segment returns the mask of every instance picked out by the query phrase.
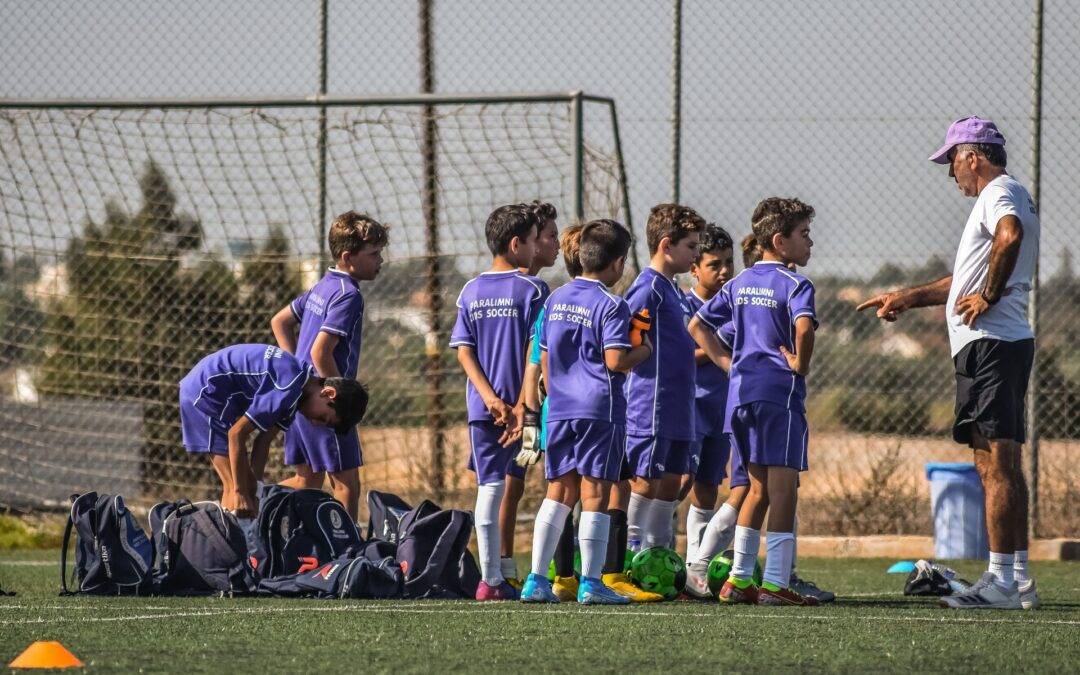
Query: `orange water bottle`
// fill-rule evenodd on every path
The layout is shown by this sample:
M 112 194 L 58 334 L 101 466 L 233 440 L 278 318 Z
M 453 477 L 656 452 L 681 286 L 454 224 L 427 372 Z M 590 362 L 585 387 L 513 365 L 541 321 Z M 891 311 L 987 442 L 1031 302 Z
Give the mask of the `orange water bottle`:
M 643 309 L 634 313 L 631 319 L 630 338 L 631 345 L 634 347 L 640 346 L 643 342 L 643 334 L 648 332 L 651 328 L 651 318 L 648 309 Z

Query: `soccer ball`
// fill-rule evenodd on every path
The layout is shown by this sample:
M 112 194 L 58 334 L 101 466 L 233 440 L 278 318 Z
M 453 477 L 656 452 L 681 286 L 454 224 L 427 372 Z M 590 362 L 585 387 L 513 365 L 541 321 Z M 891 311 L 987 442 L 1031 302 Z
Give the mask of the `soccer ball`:
M 710 591 L 716 597 L 730 574 L 733 564 L 734 552 L 730 550 L 719 554 L 710 561 L 707 571 L 707 580 Z M 755 584 L 760 586 L 763 578 L 763 571 L 759 563 L 755 561 L 755 567 L 752 577 Z
M 675 599 L 684 588 L 686 583 L 686 570 L 685 563 L 675 551 L 662 547 L 654 547 L 640 551 L 633 557 L 630 567 L 630 575 L 634 583 L 643 590 L 660 594 L 667 600 Z

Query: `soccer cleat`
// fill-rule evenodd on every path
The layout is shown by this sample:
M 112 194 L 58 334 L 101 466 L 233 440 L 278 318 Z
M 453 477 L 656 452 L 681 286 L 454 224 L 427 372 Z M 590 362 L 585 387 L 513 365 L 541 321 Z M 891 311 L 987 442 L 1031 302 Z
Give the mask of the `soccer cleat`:
M 612 590 L 636 603 L 649 602 L 656 602 L 663 601 L 664 597 L 657 593 L 646 591 L 633 584 L 625 573 L 609 573 L 602 576 L 603 583 Z
M 1039 609 L 1040 605 L 1040 601 L 1038 596 L 1034 579 L 1030 579 L 1018 583 L 1018 590 L 1022 608 L 1026 610 L 1030 610 Z
M 519 592 L 505 580 L 497 586 L 490 585 L 483 581 L 479 583 L 475 597 L 476 601 L 492 601 L 515 600 L 519 599 Z
M 556 576 L 551 589 L 559 600 L 565 602 L 572 602 L 577 600 L 579 585 L 578 579 L 573 576 L 566 577 Z
M 799 578 L 794 572 L 790 577 L 789 588 L 798 594 L 804 597 L 813 597 L 821 604 L 834 602 L 836 598 L 835 593 L 821 589 L 813 582 Z
M 505 582 L 511 586 L 516 590 L 520 592 L 524 585 L 522 580 L 518 578 L 514 577 L 506 577 Z
M 584 605 L 625 605 L 630 603 L 631 599 L 614 591 L 605 585 L 601 579 L 595 578 L 582 577 L 579 583 L 578 602 Z
M 758 589 L 756 603 L 760 605 L 783 606 L 816 606 L 820 603 L 816 597 L 802 595 L 789 588 L 774 590 L 764 586 Z
M 965 591 L 954 595 L 940 598 L 939 605 L 944 608 L 961 609 L 1021 609 L 1022 605 L 1019 591 L 1015 583 L 1010 587 L 1005 587 L 996 583 L 995 578 L 989 571 L 982 575 L 979 581 Z
M 552 590 L 551 584 L 545 576 L 531 573 L 527 578 L 521 592 L 521 601 L 525 603 L 557 603 L 561 600 Z
M 759 589 L 751 582 L 746 582 L 745 587 L 739 587 L 730 577 L 722 587 L 718 595 L 718 601 L 728 604 L 756 604 L 758 600 Z
M 714 597 L 708 585 L 708 565 L 700 562 L 694 562 L 687 566 L 687 578 L 685 586 L 685 590 L 686 594 L 693 598 L 701 600 L 712 600 Z

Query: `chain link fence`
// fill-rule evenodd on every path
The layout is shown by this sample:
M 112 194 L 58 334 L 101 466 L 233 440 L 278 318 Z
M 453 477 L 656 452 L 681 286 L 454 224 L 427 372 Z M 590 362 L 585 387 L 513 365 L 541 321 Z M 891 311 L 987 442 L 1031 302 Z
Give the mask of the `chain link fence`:
M 1008 139 L 1009 171 L 1038 193 L 1042 222 L 1036 391 L 1040 536 L 1074 534 L 1080 522 L 1080 361 L 1072 348 L 1080 286 L 1073 264 L 1080 140 L 1077 116 L 1080 9 L 1064 0 L 963 2 L 706 2 L 702 0 L 514 3 L 432 0 L 430 66 L 435 93 L 585 91 L 617 101 L 618 125 L 603 105 L 585 110 L 584 213 L 634 219 L 639 235 L 649 206 L 678 197 L 741 239 L 756 201 L 773 194 L 797 196 L 816 207 L 814 258 L 806 271 L 817 286 L 822 328 L 810 384 L 811 460 L 800 511 L 804 532 L 928 532 L 925 461 L 970 458 L 949 440 L 954 390 L 942 310 L 922 311 L 889 326 L 853 312 L 857 302 L 881 290 L 947 275 L 969 207 L 943 169 L 926 162 L 951 120 L 973 113 L 996 120 Z M 320 273 L 319 108 L 301 100 L 319 92 L 325 67 L 326 95 L 365 98 L 421 92 L 421 2 L 247 2 L 156 4 L 109 0 L 86 6 L 14 0 L 0 25 L 0 99 L 183 99 L 270 97 L 296 101 L 295 107 L 4 109 L 0 118 L 0 502 L 36 508 L 70 490 L 105 480 L 148 499 L 209 490 L 211 471 L 183 455 L 173 403 L 175 384 L 200 355 L 234 341 L 270 341 L 269 316 Z M 423 108 L 388 104 L 327 109 L 326 213 L 362 209 L 393 226 L 390 265 L 364 292 L 370 304 L 361 377 L 372 382 L 373 406 L 363 434 L 366 485 L 415 497 L 437 488 L 448 504 L 468 505 L 462 376 L 425 314 L 427 247 L 421 198 Z M 438 256 L 443 307 L 450 307 L 460 285 L 485 264 L 480 226 L 498 203 L 539 198 L 557 203 L 563 225 L 574 216 L 572 112 L 567 102 L 439 106 Z M 432 476 L 431 354 L 444 387 L 444 469 Z M 618 178 L 616 138 L 621 138 L 629 196 Z M 679 78 L 672 72 L 675 36 L 681 46 Z

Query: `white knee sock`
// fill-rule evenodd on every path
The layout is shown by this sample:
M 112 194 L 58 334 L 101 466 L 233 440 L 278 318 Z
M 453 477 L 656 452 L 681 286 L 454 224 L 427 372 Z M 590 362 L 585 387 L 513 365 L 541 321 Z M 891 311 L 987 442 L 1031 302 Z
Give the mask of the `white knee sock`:
M 670 501 L 658 499 L 653 499 L 646 522 L 645 543 L 647 547 L 670 547 L 674 526 L 673 514 L 678 505 L 678 501 Z
M 1014 561 L 1013 568 L 1015 581 L 1021 583 L 1029 580 L 1028 555 L 1028 550 L 1014 551 Z
M 691 504 L 688 509 L 686 529 L 687 543 L 687 551 L 685 559 L 688 563 L 697 560 L 697 552 L 705 531 L 715 512 L 714 510 L 704 509 L 698 508 Z
M 792 551 L 791 574 L 795 575 L 797 567 L 797 552 L 798 530 L 798 519 L 795 515 L 793 522 L 792 534 L 794 535 L 794 542 Z
M 633 551 L 638 551 L 645 547 L 645 533 L 647 519 L 651 510 L 652 499 L 636 493 L 631 493 L 627 514 L 627 532 L 628 548 Z
M 578 539 L 581 552 L 581 574 L 583 578 L 599 579 L 606 559 L 610 525 L 610 517 L 606 513 L 582 511 L 578 527 Z
M 534 528 L 531 572 L 546 577 L 552 560 L 568 516 L 572 508 L 557 501 L 545 498 L 538 511 L 535 521 Z
M 506 482 L 498 482 L 478 486 L 477 498 L 474 514 L 477 538 L 478 553 L 483 582 L 496 587 L 504 581 L 500 568 L 500 534 L 498 518 Z
M 766 564 L 763 576 L 763 582 L 768 582 L 782 589 L 788 588 L 790 581 L 795 541 L 795 533 L 785 532 L 770 532 L 766 531 Z
M 730 576 L 746 580 L 752 578 L 760 543 L 760 530 L 740 526 L 736 526 L 735 530 L 734 545 L 735 556 Z
M 512 558 L 500 558 L 500 570 L 504 579 L 515 579 L 519 578 L 518 570 L 516 560 Z
M 988 571 L 993 574 L 997 583 L 1003 586 L 1008 587 L 1014 584 L 1014 553 L 998 553 L 990 551 L 990 555 Z
M 738 516 L 738 510 L 726 502 L 713 516 L 705 530 L 700 544 L 697 551 L 697 561 L 707 563 L 718 554 L 724 552 L 730 545 L 735 534 L 736 524 Z

